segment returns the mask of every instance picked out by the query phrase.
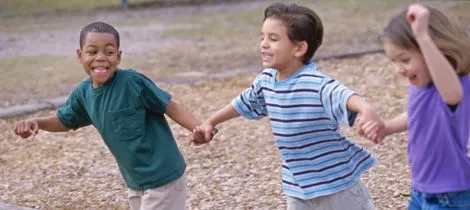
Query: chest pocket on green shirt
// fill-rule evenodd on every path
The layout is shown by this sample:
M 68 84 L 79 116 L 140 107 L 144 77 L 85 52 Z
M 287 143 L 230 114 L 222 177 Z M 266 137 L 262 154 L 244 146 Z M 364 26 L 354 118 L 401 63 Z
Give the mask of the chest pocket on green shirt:
M 111 121 L 113 132 L 114 137 L 120 140 L 127 141 L 131 141 L 142 137 L 144 133 L 144 128 L 145 114 L 144 110 L 137 110 L 132 107 L 121 109 L 110 112 Z

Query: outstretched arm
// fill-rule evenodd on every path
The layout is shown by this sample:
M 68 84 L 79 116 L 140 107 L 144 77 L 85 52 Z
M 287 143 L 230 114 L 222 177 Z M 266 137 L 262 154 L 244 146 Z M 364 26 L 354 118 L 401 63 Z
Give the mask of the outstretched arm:
M 408 128 L 408 116 L 406 111 L 398 116 L 392 119 L 385 122 L 385 135 L 389 135 L 406 131 Z
M 363 135 L 370 139 L 374 139 L 375 138 L 380 139 L 379 142 L 381 143 L 384 137 L 395 133 L 399 133 L 407 130 L 408 128 L 408 116 L 406 112 L 405 112 L 390 120 L 386 121 L 385 122 L 385 126 L 381 129 L 380 130 L 378 124 L 372 121 L 367 122 L 363 124 L 362 128 L 361 128 L 363 133 L 361 134 Z
M 383 122 L 374 108 L 361 97 L 357 95 L 353 95 L 349 97 L 347 103 L 347 107 L 349 111 L 357 112 L 357 113 L 361 114 L 360 118 L 356 120 L 356 131 L 361 135 L 365 135 L 371 140 L 376 143 L 382 143 L 383 138 L 379 134 L 378 136 L 378 131 L 382 130 L 385 127 Z M 371 127 L 367 134 L 364 125 L 371 124 L 375 126 Z M 369 137 L 366 135 L 370 133 Z
M 415 3 L 408 8 L 407 19 L 413 31 L 416 40 L 420 48 L 433 82 L 445 102 L 450 105 L 454 105 L 459 104 L 463 96 L 463 90 L 455 70 L 443 54 L 437 47 L 433 40 L 431 38 L 428 31 L 429 29 L 429 19 L 430 13 L 428 9 Z
M 168 104 L 166 108 L 165 114 L 167 115 L 174 121 L 181 126 L 187 129 L 192 132 L 200 123 L 200 121 L 195 118 L 193 114 L 188 111 L 181 105 L 171 100 Z
M 213 133 L 215 126 L 221 123 L 239 116 L 242 115 L 236 111 L 232 104 L 229 104 L 214 114 L 210 117 L 201 125 L 195 130 L 193 132 L 193 139 L 192 141 L 197 144 L 200 144 L 205 143 L 211 140 L 214 133 Z
M 232 104 L 229 104 L 223 108 L 206 120 L 206 123 L 211 124 L 209 125 L 215 126 L 221 123 L 234 118 L 240 116 L 240 112 L 239 114 L 235 109 Z
M 50 115 L 52 116 L 33 118 L 21 121 L 16 124 L 14 128 L 14 133 L 17 135 L 21 136 L 22 138 L 26 138 L 32 135 L 36 135 L 38 133 L 39 129 L 51 132 L 63 132 L 71 130 L 71 129 L 65 126 L 56 116 L 57 115 Z

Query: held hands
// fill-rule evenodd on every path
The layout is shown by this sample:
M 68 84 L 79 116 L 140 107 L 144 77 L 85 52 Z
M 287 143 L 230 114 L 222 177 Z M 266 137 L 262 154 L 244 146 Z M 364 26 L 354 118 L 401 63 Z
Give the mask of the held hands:
M 406 19 L 408 23 L 410 25 L 414 35 L 416 38 L 420 37 L 424 35 L 428 35 L 429 19 L 430 14 L 429 10 L 425 7 L 421 5 L 417 4 L 413 4 L 408 7 L 408 10 L 406 15 Z
M 356 118 L 355 127 L 359 135 L 364 136 L 370 140 L 377 144 L 383 144 L 383 140 L 386 135 L 385 134 L 385 130 L 386 128 L 384 123 L 380 118 L 376 111 L 373 109 L 366 109 L 366 111 L 362 112 L 361 115 Z
M 212 125 L 208 123 L 204 123 L 200 125 L 195 128 L 193 131 L 192 137 L 191 135 L 189 139 L 189 144 L 193 143 L 196 145 L 202 145 L 202 144 L 210 142 L 218 131 L 219 130 Z
M 39 129 L 39 126 L 37 121 L 33 119 L 28 119 L 30 120 L 24 120 L 17 123 L 14 128 L 14 132 L 15 134 L 20 136 L 23 138 L 27 138 L 31 136 L 31 135 L 34 136 L 38 133 Z

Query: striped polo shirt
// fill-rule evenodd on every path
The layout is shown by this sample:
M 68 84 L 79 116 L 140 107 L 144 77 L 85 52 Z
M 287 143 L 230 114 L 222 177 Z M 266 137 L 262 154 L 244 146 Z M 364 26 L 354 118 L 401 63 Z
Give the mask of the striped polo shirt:
M 282 173 L 283 191 L 288 196 L 304 199 L 311 199 L 317 197 L 336 193 L 349 187 L 355 182 L 359 180 L 361 174 L 373 165 L 376 161 L 368 151 L 345 138 L 340 131 L 340 123 L 352 125 L 357 114 L 347 111 L 347 99 L 355 93 L 349 88 L 319 71 L 314 63 L 309 63 L 285 80 L 276 81 L 277 69 L 265 69 L 254 81 L 251 87 L 246 90 L 233 100 L 232 105 L 243 117 L 250 119 L 259 119 L 265 116 L 269 117 L 277 146 L 280 150 L 282 162 Z

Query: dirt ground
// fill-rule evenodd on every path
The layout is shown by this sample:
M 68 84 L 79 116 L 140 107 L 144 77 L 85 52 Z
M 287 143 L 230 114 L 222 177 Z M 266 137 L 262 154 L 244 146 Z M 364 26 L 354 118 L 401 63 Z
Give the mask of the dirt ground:
M 225 4 L 163 8 L 152 8 L 124 11 L 102 11 L 72 14 L 49 14 L 27 18 L 11 19 L 0 28 L 0 108 L 19 104 L 34 103 L 44 99 L 66 95 L 77 83 L 85 78 L 74 58 L 74 54 L 78 41 L 78 29 L 90 21 L 104 20 L 117 25 L 122 37 L 122 46 L 124 53 L 122 66 L 136 68 L 158 81 L 162 88 L 173 94 L 175 99 L 202 119 L 224 106 L 234 97 L 250 85 L 257 72 L 261 71 L 257 49 L 257 40 L 262 11 L 271 1 L 255 1 L 236 4 Z M 0 202 L 42 209 L 128 209 L 125 187 L 114 159 L 93 127 L 89 127 L 66 133 L 40 132 L 35 138 L 21 139 L 13 135 L 11 128 L 16 121 L 29 117 L 53 114 L 57 110 L 47 110 L 30 115 L 0 120 L 0 192 Z M 238 118 L 220 125 L 220 134 L 209 144 L 197 147 L 188 145 L 184 138 L 190 133 L 171 122 L 172 129 L 187 162 L 187 173 L 189 192 L 188 206 L 192 209 L 285 209 L 285 199 L 281 192 L 280 157 L 267 120 L 253 121 Z M 408 2 L 403 0 L 398 3 L 367 4 L 367 11 L 356 4 L 375 1 L 358 0 L 354 1 L 298 1 L 318 9 L 325 23 L 326 34 L 324 44 L 317 56 L 332 55 L 378 48 L 376 36 L 388 17 L 398 5 Z M 385 119 L 395 116 L 404 111 L 406 99 L 407 82 L 395 74 L 389 61 L 380 53 L 348 59 L 319 61 L 319 65 L 322 70 L 353 88 L 375 106 Z M 394 135 L 386 139 L 385 145 L 376 145 L 356 135 L 351 128 L 344 128 L 344 133 L 358 144 L 371 151 L 380 162 L 361 177 L 371 194 L 377 209 L 402 209 L 407 204 L 410 182 L 406 154 L 406 134 Z M 444 8 L 458 12 L 470 4 L 459 1 L 455 2 L 433 2 Z M 462 19 L 465 24 L 470 25 L 470 17 L 463 15 Z
M 20 139 L 14 136 L 8 128 L 21 117 L 0 121 L 0 128 L 5 130 L 0 137 L 5 140 L 0 142 L 0 160 L 2 171 L 0 182 L 0 190 L 7 192 L 0 197 L 4 201 L 25 206 L 49 209 L 127 209 L 125 187 L 113 158 L 94 129 L 90 127 L 67 133 L 52 133 L 42 132 L 33 139 Z M 207 145 L 197 147 L 188 145 L 184 138 L 189 133 L 173 123 L 172 128 L 188 164 L 187 172 L 189 191 L 189 206 L 193 209 L 285 209 L 285 201 L 281 191 L 279 153 L 274 144 L 268 120 L 250 121 L 239 118 L 220 125 L 221 132 L 214 141 Z M 335 60 L 319 63 L 322 69 L 349 85 L 364 96 L 377 107 L 384 117 L 393 116 L 403 111 L 405 99 L 406 81 L 402 83 L 382 54 L 374 54 L 355 59 Z M 406 204 L 409 185 L 409 174 L 406 162 L 406 140 L 402 134 L 388 138 L 385 145 L 377 146 L 355 135 L 351 129 L 345 127 L 345 133 L 357 143 L 369 149 L 379 159 L 379 164 L 367 172 L 362 179 L 369 188 L 378 209 L 395 209 Z M 203 81 L 192 85 L 163 85 L 176 99 L 187 107 L 199 117 L 204 118 L 226 104 L 241 91 L 248 87 L 256 74 L 248 74 L 232 79 Z M 52 114 L 55 109 L 34 114 L 33 116 Z M 368 74 L 362 77 L 350 77 L 364 71 Z

